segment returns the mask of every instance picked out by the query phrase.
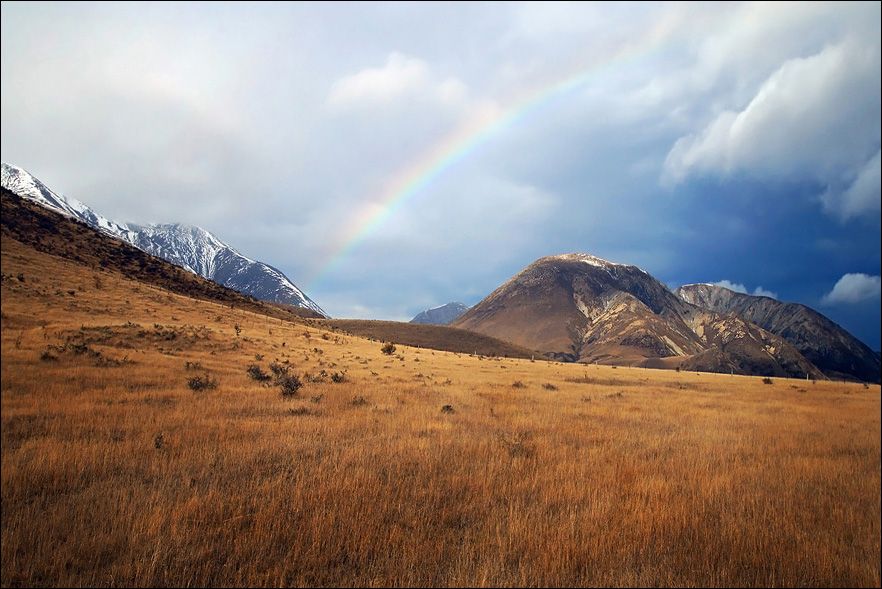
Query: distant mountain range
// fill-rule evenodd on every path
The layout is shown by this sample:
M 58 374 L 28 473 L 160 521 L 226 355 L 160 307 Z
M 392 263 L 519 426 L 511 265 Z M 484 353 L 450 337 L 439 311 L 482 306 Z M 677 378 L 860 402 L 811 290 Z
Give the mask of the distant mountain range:
M 453 326 L 472 330 L 545 352 L 561 360 L 761 375 L 822 378 L 826 369 L 828 376 L 878 381 L 880 377 L 878 360 L 873 364 L 858 341 L 828 319 L 801 305 L 805 319 L 786 324 L 786 310 L 778 309 L 778 321 L 766 321 L 756 314 L 699 298 L 691 288 L 683 288 L 677 295 L 642 269 L 635 266 L 610 262 L 585 253 L 544 257 L 531 264 L 453 322 Z M 812 345 L 807 342 L 815 336 L 822 340 Z M 821 365 L 814 364 L 806 354 L 816 359 Z
M 830 319 L 803 305 L 739 293 L 711 284 L 685 285 L 673 292 L 641 268 L 579 253 L 545 257 L 533 262 L 471 309 L 460 303 L 450 303 L 419 313 L 410 323 L 452 326 L 491 336 L 560 360 L 770 376 L 853 379 L 874 382 L 880 381 L 880 356 Z M 81 202 L 57 194 L 27 172 L 12 165 L 2 164 L 2 187 L 18 197 L 42 206 L 31 209 L 55 212 L 216 283 L 261 300 L 296 307 L 302 313 L 328 315 L 277 268 L 244 256 L 201 227 L 176 224 L 142 225 L 117 223 L 100 215 Z M 159 270 L 165 281 L 187 291 L 202 287 L 180 282 L 173 274 Z
M 448 325 L 457 319 L 469 309 L 469 307 L 460 302 L 452 302 L 441 306 L 432 308 L 421 312 L 412 319 L 409 323 L 440 325 Z
M 152 255 L 159 257 L 210 280 L 262 300 L 308 309 L 323 316 L 328 316 L 322 309 L 279 270 L 265 263 L 246 257 L 208 231 L 196 226 L 176 224 L 142 225 L 117 223 L 100 215 L 78 200 L 59 195 L 25 170 L 3 162 L 0 166 L 2 187 L 21 197 L 84 223 L 104 233 L 123 240 Z

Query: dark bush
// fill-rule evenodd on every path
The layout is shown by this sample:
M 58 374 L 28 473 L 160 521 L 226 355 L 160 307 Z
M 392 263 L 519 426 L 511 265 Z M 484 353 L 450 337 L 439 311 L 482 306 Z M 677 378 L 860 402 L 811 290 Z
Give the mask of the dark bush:
M 207 374 L 203 377 L 197 376 L 188 379 L 188 384 L 189 388 L 195 391 L 214 389 L 217 387 L 217 381 L 212 379 Z
M 277 378 L 288 374 L 289 367 L 288 366 L 275 361 L 270 364 L 270 369 L 274 376 L 278 377 Z
M 248 366 L 247 371 L 248 375 L 254 380 L 261 382 L 266 382 L 270 380 L 271 376 L 267 373 L 262 370 L 257 364 L 252 364 Z
M 394 344 L 390 342 L 386 342 L 381 348 L 382 353 L 386 354 L 387 355 L 393 355 L 396 350 L 396 348 Z
M 302 387 L 302 383 L 300 379 L 297 375 L 291 375 L 285 374 L 277 378 L 276 383 L 280 388 L 282 397 L 294 397 L 298 395 L 298 391 Z

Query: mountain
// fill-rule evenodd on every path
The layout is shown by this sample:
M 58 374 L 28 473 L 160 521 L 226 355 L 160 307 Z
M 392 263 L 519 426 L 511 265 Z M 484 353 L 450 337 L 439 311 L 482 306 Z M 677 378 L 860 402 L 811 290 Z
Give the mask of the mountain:
M 412 319 L 410 323 L 420 324 L 447 325 L 456 320 L 470 308 L 460 302 L 452 302 L 441 306 L 432 308 L 421 312 Z
M 825 316 L 804 305 L 783 302 L 767 297 L 738 293 L 723 287 L 709 284 L 693 284 L 680 287 L 674 292 L 684 301 L 720 314 L 733 314 L 783 338 L 797 349 L 811 362 L 830 377 L 856 379 L 872 382 L 880 382 L 880 361 L 878 355 L 859 340 Z
M 312 320 L 319 316 L 312 310 L 262 301 L 216 283 L 143 251 L 120 239 L 87 225 L 72 217 L 19 196 L 4 188 L 0 188 L 0 227 L 4 254 L 19 260 L 28 259 L 31 251 L 50 255 L 103 274 L 99 275 L 94 287 L 97 291 L 105 288 L 100 284 L 116 275 L 150 286 L 196 299 L 212 301 L 225 307 L 242 309 L 286 320 Z M 53 294 L 49 291 L 38 287 L 39 296 L 48 297 Z M 34 276 L 30 284 L 37 284 L 41 277 Z M 85 287 L 81 282 L 77 288 L 81 293 Z M 67 292 L 71 296 L 79 291 L 71 290 Z M 4 281 L 12 277 L 3 273 Z M 56 297 L 64 291 L 56 291 Z
M 104 233 L 123 240 L 148 253 L 157 256 L 210 280 L 259 299 L 311 310 L 323 316 L 328 315 L 279 270 L 265 263 L 248 258 L 201 227 L 177 224 L 143 225 L 116 223 L 98 214 L 80 201 L 57 194 L 24 169 L 4 163 L 0 167 L 0 178 L 3 188 L 61 214 L 78 220 Z
M 663 284 L 636 266 L 613 263 L 588 254 L 568 254 L 541 258 L 523 270 L 454 322 L 454 326 L 497 337 L 528 348 L 544 351 L 561 360 L 675 368 L 776 376 L 818 377 L 822 374 L 792 346 L 776 335 L 736 317 L 724 316 L 702 309 L 679 298 Z

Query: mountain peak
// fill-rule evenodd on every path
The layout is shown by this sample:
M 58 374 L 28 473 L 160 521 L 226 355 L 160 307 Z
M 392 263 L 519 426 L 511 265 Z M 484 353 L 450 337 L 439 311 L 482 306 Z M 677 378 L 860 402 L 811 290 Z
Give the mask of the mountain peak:
M 409 323 L 427 324 L 442 325 L 446 325 L 456 320 L 470 308 L 464 304 L 459 302 L 453 302 L 428 309 L 420 313 L 413 318 Z
M 634 268 L 645 274 L 644 270 L 634 265 L 615 262 L 590 254 L 582 252 L 573 252 L 542 257 L 535 261 L 534 264 L 544 264 L 556 262 L 581 262 L 592 266 L 606 269 L 617 268 Z

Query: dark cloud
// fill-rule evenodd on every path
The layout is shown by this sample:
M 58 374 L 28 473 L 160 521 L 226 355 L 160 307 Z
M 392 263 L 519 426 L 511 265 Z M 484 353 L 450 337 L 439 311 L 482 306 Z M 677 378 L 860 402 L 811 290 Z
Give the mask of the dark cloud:
M 333 315 L 407 319 L 420 310 L 456 299 L 472 304 L 538 256 L 579 250 L 641 266 L 668 284 L 726 279 L 816 307 L 846 273 L 879 276 L 880 13 L 879 4 L 455 4 L 182 4 L 2 4 L 2 159 L 28 169 L 48 184 L 117 220 L 190 222 L 203 225 L 248 255 L 280 267 Z M 824 307 L 826 312 L 875 347 L 879 346 L 878 310 L 865 303 Z M 402 202 L 382 222 L 366 225 L 406 181 L 416 181 L 444 157 L 470 145 L 475 148 Z M 467 139 L 494 128 L 473 145 Z

